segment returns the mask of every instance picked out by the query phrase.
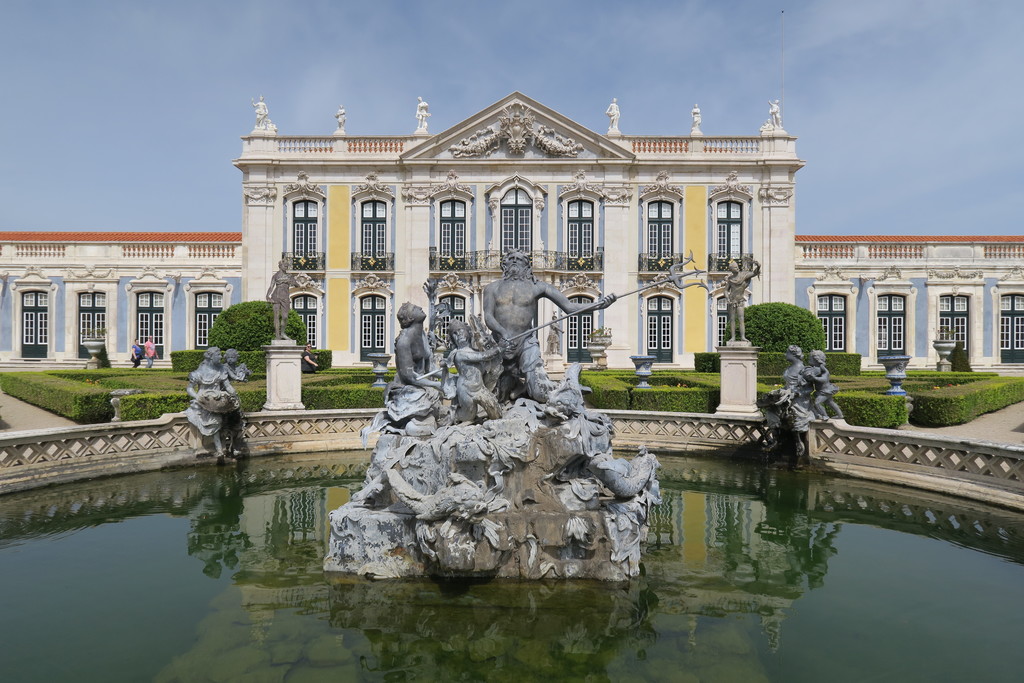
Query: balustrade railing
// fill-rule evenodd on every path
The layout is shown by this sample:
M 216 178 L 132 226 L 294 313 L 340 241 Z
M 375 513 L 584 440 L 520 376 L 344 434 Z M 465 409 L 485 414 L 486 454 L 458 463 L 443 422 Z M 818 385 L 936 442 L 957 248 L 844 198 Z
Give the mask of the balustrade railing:
M 688 257 L 688 254 L 670 254 L 662 255 L 640 254 L 638 258 L 638 270 L 641 272 L 659 272 L 668 271 L 673 265 L 684 262 Z
M 330 153 L 334 151 L 335 140 L 331 138 L 286 137 L 285 137 L 277 137 L 278 148 L 278 152 L 283 153 Z
M 1024 259 L 1024 244 L 996 244 L 994 245 L 985 245 L 983 252 L 986 259 Z
M 286 252 L 282 254 L 282 258 L 290 261 L 290 270 L 307 271 L 320 271 L 324 270 L 326 261 L 325 252 L 318 252 L 300 253 Z
M 689 140 L 678 138 L 634 138 L 631 140 L 633 153 L 650 154 L 684 154 L 689 152 Z
M 850 244 L 820 243 L 801 244 L 801 259 L 831 259 L 854 258 L 856 251 L 855 245 Z
M 34 244 L 19 244 L 15 245 L 15 255 L 20 258 L 63 258 L 66 254 L 67 245 L 61 244 L 42 243 Z
M 384 252 L 376 254 L 365 254 L 358 252 L 353 252 L 351 262 L 353 271 L 394 271 L 394 252 Z
M 234 258 L 236 255 L 236 245 L 232 244 L 188 244 L 188 256 L 191 258 Z
M 702 138 L 703 148 L 704 153 L 727 154 L 756 154 L 760 152 L 760 138 Z
M 155 259 L 168 259 L 173 257 L 175 248 L 173 244 L 136 243 L 138 244 L 123 244 L 121 248 L 123 258 Z
M 867 257 L 871 259 L 922 259 L 925 255 L 925 245 L 917 244 L 884 243 L 882 244 L 869 244 Z
M 553 271 L 594 272 L 603 270 L 603 248 L 597 248 L 592 255 L 572 255 L 566 252 L 552 251 L 533 251 L 529 253 L 531 265 L 534 271 Z M 500 271 L 502 252 L 495 250 L 468 252 L 462 255 L 440 255 L 435 247 L 429 250 L 429 263 L 431 271 L 451 271 L 455 272 L 478 271 Z
M 750 262 L 753 258 L 752 253 L 726 254 L 722 254 L 713 253 L 708 254 L 707 269 L 710 272 L 724 272 L 728 271 L 728 264 L 732 261 L 736 261 L 741 264 Z
M 405 139 L 399 138 L 346 138 L 346 149 L 349 154 L 399 154 L 404 151 Z

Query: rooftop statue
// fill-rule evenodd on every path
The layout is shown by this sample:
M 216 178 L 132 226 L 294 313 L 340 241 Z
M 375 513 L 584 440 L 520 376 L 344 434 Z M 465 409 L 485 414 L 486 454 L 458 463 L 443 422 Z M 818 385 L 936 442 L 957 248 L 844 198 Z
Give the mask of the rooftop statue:
M 691 135 L 702 135 L 701 127 L 702 119 L 701 111 L 698 105 L 696 103 L 691 111 L 692 120 L 691 131 Z
M 618 133 L 619 129 L 620 109 L 617 103 L 617 98 L 614 98 L 605 113 L 610 118 L 608 133 Z
M 416 112 L 417 126 L 416 133 L 427 133 L 427 120 L 431 115 L 429 112 L 429 105 L 422 97 L 418 97 L 418 102 Z
M 339 108 L 335 115 L 338 124 L 336 132 L 338 134 L 345 134 L 345 126 L 347 118 L 346 109 L 345 111 L 344 105 L 339 105 Z
M 263 130 L 277 132 L 277 126 L 270 120 L 268 107 L 264 99 L 263 95 L 261 95 L 258 102 L 252 99 L 252 105 L 255 111 L 256 118 L 254 130 Z

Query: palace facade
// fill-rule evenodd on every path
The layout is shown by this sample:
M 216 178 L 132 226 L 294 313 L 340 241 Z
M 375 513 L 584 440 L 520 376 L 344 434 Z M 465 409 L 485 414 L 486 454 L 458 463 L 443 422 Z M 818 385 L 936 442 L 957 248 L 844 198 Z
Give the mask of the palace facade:
M 512 248 L 530 252 L 535 276 L 577 302 L 594 302 L 601 294 L 634 292 L 603 311 L 573 316 L 558 325 L 553 362 L 589 361 L 587 336 L 599 327 L 611 331 L 610 366 L 631 367 L 630 354 L 651 353 L 665 366 L 692 367 L 694 354 L 720 346 L 725 328 L 724 300 L 716 290 L 731 260 L 759 261 L 763 274 L 752 282 L 750 302 L 787 301 L 815 311 L 826 329 L 829 349 L 862 353 L 865 367 L 876 367 L 879 354 L 907 353 L 915 367 L 935 367 L 931 342 L 942 327 L 964 343 L 976 368 L 1024 363 L 1024 237 L 834 237 L 795 235 L 795 174 L 804 164 L 777 116 L 752 137 L 704 137 L 696 108 L 689 135 L 637 136 L 620 133 L 617 110 L 606 133 L 595 132 L 517 92 L 443 131 L 428 133 L 426 102 L 417 107 L 419 127 L 408 135 L 349 136 L 341 109 L 333 135 L 281 136 L 264 106 L 234 163 L 242 173 L 243 220 L 241 233 L 0 233 L 0 362 L 8 367 L 39 363 L 78 365 L 86 355 L 82 340 L 101 334 L 115 363 L 127 362 L 131 340 L 153 335 L 165 360 L 169 350 L 205 348 L 207 329 L 222 309 L 236 302 L 263 298 L 281 259 L 296 278 L 291 297 L 316 347 L 332 349 L 335 365 L 365 364 L 370 353 L 391 353 L 397 326 L 394 313 L 405 300 L 429 307 L 424 285 L 459 318 L 481 313 L 481 288 L 501 276 L 501 254 Z M 711 293 L 699 287 L 679 288 L 664 276 L 692 257 L 686 268 L 707 269 Z M 561 311 L 544 299 L 538 324 Z

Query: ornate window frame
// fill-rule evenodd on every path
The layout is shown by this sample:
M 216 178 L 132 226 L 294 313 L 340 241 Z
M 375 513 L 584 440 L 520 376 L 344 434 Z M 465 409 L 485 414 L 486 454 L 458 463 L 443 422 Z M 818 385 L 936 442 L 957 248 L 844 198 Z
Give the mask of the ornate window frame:
M 55 311 L 57 294 L 60 288 L 51 278 L 43 276 L 39 268 L 35 267 L 29 267 L 22 276 L 12 281 L 10 285 L 10 290 L 12 294 L 14 317 L 12 328 L 12 357 L 22 359 L 23 310 L 22 293 L 45 291 L 48 297 L 47 336 L 49 340 L 46 359 L 54 359 L 56 351 L 56 328 Z M 68 348 L 65 340 L 65 349 Z M 77 353 L 77 341 L 75 348 Z
M 172 299 L 175 286 L 174 282 L 158 277 L 152 268 L 146 268 L 141 275 L 128 282 L 125 288 L 128 299 L 128 315 L 127 328 L 129 345 L 133 339 L 139 338 L 140 343 L 146 341 L 140 338 L 138 328 L 138 295 L 144 293 L 161 293 L 164 297 L 164 345 L 165 357 L 169 352 L 169 348 L 174 337 L 175 322 L 172 310 Z
M 297 183 L 286 185 L 282 196 L 284 209 L 286 214 L 287 233 L 286 237 L 287 251 L 295 254 L 294 235 L 294 225 L 295 221 L 294 210 L 295 204 L 300 201 L 313 201 L 317 206 L 316 234 L 317 238 L 317 252 L 326 251 L 323 239 L 326 235 L 326 227 L 324 223 L 326 204 L 326 196 L 319 186 L 309 182 L 309 175 L 304 171 L 300 171 L 297 175 Z
M 195 341 L 196 335 L 196 317 L 197 311 L 196 296 L 201 293 L 213 293 L 222 295 L 224 304 L 222 311 L 232 304 L 231 298 L 234 288 L 231 283 L 218 277 L 216 271 L 209 269 L 204 269 L 200 276 L 189 281 L 183 286 L 186 297 L 186 349 L 196 349 Z M 137 301 L 132 296 L 131 301 Z M 136 320 L 133 314 L 132 321 Z
M 846 311 L 844 331 L 845 347 L 845 353 L 859 353 L 856 343 L 857 298 L 860 288 L 848 280 L 842 279 L 838 281 L 820 279 L 807 288 L 808 302 L 812 313 L 817 316 L 817 302 L 819 296 L 842 296 L 846 298 Z M 870 333 L 874 334 L 873 326 Z
M 531 250 L 543 250 L 543 242 L 540 238 L 541 221 L 546 205 L 547 192 L 544 187 L 517 174 L 486 188 L 485 193 L 489 209 L 492 232 L 491 244 L 494 251 L 502 252 L 501 201 L 508 192 L 513 189 L 523 190 L 531 197 L 533 208 L 531 216 Z
M 870 331 L 867 357 L 877 360 L 877 331 L 878 297 L 886 295 L 894 295 L 903 296 L 905 300 L 904 321 L 905 353 L 915 357 L 917 317 L 914 313 L 917 305 L 918 290 L 911 282 L 904 280 L 875 280 L 874 284 L 867 288 L 868 312 Z M 934 350 L 928 350 L 928 355 L 932 354 Z

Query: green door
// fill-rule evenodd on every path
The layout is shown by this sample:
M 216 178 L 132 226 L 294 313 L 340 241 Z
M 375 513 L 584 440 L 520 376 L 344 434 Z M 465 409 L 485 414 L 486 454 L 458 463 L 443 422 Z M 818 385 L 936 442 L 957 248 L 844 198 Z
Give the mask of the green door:
M 1000 351 L 1002 363 L 1024 363 L 1024 295 L 1016 294 L 1001 296 L 1000 335 Z
M 48 354 L 48 292 L 24 292 L 22 296 L 22 358 L 46 358 Z

